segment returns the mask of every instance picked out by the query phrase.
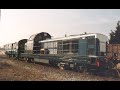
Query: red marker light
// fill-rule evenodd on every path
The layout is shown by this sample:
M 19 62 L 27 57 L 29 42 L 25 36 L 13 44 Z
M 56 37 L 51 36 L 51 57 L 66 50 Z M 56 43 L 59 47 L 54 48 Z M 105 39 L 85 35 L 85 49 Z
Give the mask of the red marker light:
M 98 59 L 96 62 L 96 66 L 99 67 L 100 65 L 100 63 Z

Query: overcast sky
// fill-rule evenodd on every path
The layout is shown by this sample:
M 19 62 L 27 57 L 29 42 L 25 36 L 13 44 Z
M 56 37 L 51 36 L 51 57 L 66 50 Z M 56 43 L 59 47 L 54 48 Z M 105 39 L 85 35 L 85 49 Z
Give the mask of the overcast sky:
M 0 46 L 2 46 L 5 44 L 19 41 L 21 39 L 28 39 L 31 35 L 42 32 L 47 32 L 53 36 L 55 38 L 64 36 L 65 34 L 69 35 L 74 34 L 80 34 L 85 32 L 92 33 L 101 33 L 106 35 L 109 36 L 110 30 L 115 30 L 116 26 L 118 20 L 120 20 L 120 9 L 2 9 L 1 12 L 0 31 Z

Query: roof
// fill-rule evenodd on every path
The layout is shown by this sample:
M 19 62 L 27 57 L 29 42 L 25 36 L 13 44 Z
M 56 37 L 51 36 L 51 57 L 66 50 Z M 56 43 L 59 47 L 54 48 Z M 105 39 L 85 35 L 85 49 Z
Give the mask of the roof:
M 52 41 L 65 40 L 73 39 L 77 39 L 81 37 L 91 36 L 96 35 L 101 33 L 87 33 L 89 34 L 84 34 L 72 35 L 64 37 L 51 39 L 40 41 L 39 40 L 39 44 L 41 42 L 48 42 Z M 103 35 L 102 33 L 101 35 Z
M 45 32 L 41 32 L 36 34 L 31 35 L 29 39 L 28 38 L 28 42 L 30 39 L 30 41 L 35 39 L 36 38 L 38 39 L 37 40 L 41 38 L 37 38 L 38 37 L 41 36 L 41 37 L 45 36 L 43 37 L 51 38 L 51 35 L 49 33 Z M 42 40 L 40 40 L 40 41 L 41 41 Z
M 28 40 L 34 40 L 34 39 L 37 34 L 35 34 L 31 36 L 30 37 Z

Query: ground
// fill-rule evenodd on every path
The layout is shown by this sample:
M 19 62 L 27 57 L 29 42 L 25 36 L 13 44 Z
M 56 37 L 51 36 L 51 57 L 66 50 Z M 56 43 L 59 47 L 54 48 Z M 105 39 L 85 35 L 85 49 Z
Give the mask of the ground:
M 116 79 L 108 77 L 103 77 L 92 75 L 91 75 L 84 73 L 80 73 L 72 71 L 66 70 L 60 70 L 59 68 L 55 68 L 48 65 L 40 64 L 29 63 L 24 61 L 17 60 L 10 58 L 6 57 L 4 54 L 4 52 L 0 52 L 0 81 L 113 81 L 115 80 L 116 82 Z

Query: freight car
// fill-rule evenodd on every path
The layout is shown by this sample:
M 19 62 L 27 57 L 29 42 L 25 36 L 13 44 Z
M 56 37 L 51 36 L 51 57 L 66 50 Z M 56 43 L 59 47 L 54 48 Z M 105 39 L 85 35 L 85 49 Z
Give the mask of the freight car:
M 4 47 L 6 51 L 6 53 L 5 51 L 6 55 L 8 55 L 10 57 L 15 57 L 15 56 L 17 52 L 16 49 L 17 51 L 17 42 L 13 43 L 12 43 L 4 45 Z
M 120 44 L 108 44 L 107 47 L 107 57 L 109 58 L 111 58 L 114 59 L 112 58 L 116 59 L 116 63 L 120 63 Z
M 10 57 L 17 57 L 15 58 L 19 59 L 23 56 L 20 55 L 23 53 L 25 57 L 24 57 L 25 59 L 28 55 L 39 54 L 40 52 L 41 44 L 37 42 L 39 41 L 47 39 L 50 39 L 51 37 L 48 33 L 44 32 L 43 32 L 30 36 L 30 38 L 28 39 L 24 39 L 20 40 L 17 42 L 4 45 L 4 47 L 6 55 L 8 55 Z
M 4 45 L 5 52 L 7 56 L 12 57 L 14 57 L 19 58 L 21 53 L 24 53 L 25 49 L 25 44 L 27 41 L 27 39 L 23 39 L 21 40 L 20 40 L 17 42 Z
M 19 59 L 23 59 L 29 62 L 37 62 L 46 63 L 56 67 L 58 67 L 62 69 L 73 69 L 77 71 L 86 71 L 97 70 L 102 68 L 103 70 L 103 63 L 104 65 L 104 69 L 106 69 L 106 57 L 105 59 L 107 49 L 106 44 L 108 41 L 108 37 L 102 34 L 96 33 L 83 34 L 66 36 L 61 38 L 57 38 L 51 39 L 51 35 L 45 32 L 42 32 L 31 36 L 29 39 L 25 39 L 21 40 L 17 43 L 14 45 L 12 44 L 12 45 L 11 49 L 8 49 L 8 46 L 11 45 L 11 44 L 5 45 L 6 53 L 9 56 L 16 57 Z M 17 47 L 13 48 L 13 46 L 15 46 Z M 12 53 L 10 52 L 14 52 L 14 54 Z

